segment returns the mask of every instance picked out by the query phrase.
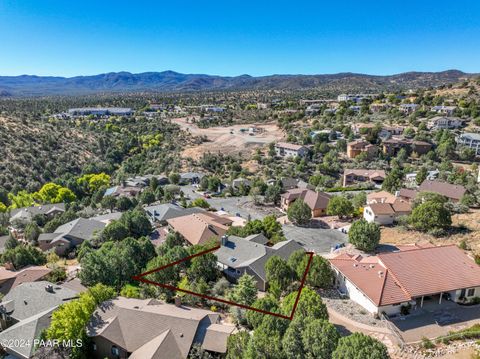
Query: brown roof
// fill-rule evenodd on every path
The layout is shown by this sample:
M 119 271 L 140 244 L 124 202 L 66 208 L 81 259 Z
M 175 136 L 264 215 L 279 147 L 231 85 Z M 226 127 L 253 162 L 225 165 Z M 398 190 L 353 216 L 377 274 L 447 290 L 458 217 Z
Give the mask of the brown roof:
M 362 257 L 358 258 L 345 254 L 330 259 L 331 264 L 343 274 L 377 306 L 393 304 L 407 301 L 421 296 L 480 286 L 480 267 L 467 255 L 455 245 L 434 247 L 427 247 L 376 255 L 377 264 L 367 265 Z
M 399 192 L 399 197 L 402 197 L 410 199 L 410 200 L 416 198 L 416 197 L 418 193 L 417 191 L 412 189 L 402 188 Z
M 386 177 L 386 174 L 384 170 L 380 170 L 360 169 L 345 169 L 344 174 L 345 175 L 351 175 L 367 177 L 371 179 L 379 177 L 384 178 Z
M 465 194 L 466 190 L 462 185 L 457 185 L 451 184 L 444 182 L 428 180 L 425 180 L 418 188 L 419 191 L 426 191 L 438 193 L 450 199 L 456 200 L 460 200 L 463 195 Z
M 0 267 L 0 293 L 6 294 L 12 289 L 19 285 L 23 283 L 34 282 L 39 280 L 43 278 L 51 272 L 51 269 L 44 266 L 30 266 L 18 271 L 12 271 L 8 270 L 3 267 Z
M 409 202 L 402 200 L 397 198 L 392 205 L 393 210 L 397 213 L 402 212 L 406 213 L 410 213 L 412 210 L 412 208 Z
M 282 195 L 286 200 L 291 201 L 295 200 L 299 198 L 303 200 L 310 208 L 311 210 L 320 209 L 326 209 L 331 196 L 323 192 L 317 192 L 307 189 L 296 188 L 288 191 L 282 194 Z
M 208 336 L 210 350 L 221 349 L 225 346 L 229 334 L 235 329 L 232 325 L 219 329 L 217 324 L 213 329 L 209 327 L 218 323 L 220 317 L 217 313 L 195 308 L 180 307 L 151 299 L 144 300 L 120 297 L 111 301 L 105 302 L 93 315 L 87 329 L 88 337 L 102 337 L 127 351 L 132 353 L 132 357 L 145 359 L 154 358 L 159 359 L 186 358 L 193 343 L 197 341 L 203 344 L 204 338 Z M 215 345 L 210 342 L 216 341 Z
M 368 194 L 367 195 L 367 203 L 394 203 L 397 198 L 396 196 L 386 191 L 380 191 L 378 192 L 372 192 Z
M 201 212 L 179 217 L 168 219 L 167 222 L 175 231 L 179 233 L 189 242 L 194 245 L 197 244 L 202 244 L 208 241 L 213 237 L 218 238 L 225 234 L 228 229 L 228 225 L 232 225 L 232 220 L 226 217 L 222 217 L 208 212 Z
M 389 214 L 393 215 L 395 212 L 391 204 L 387 203 L 373 203 L 369 205 L 370 208 L 375 215 L 389 215 Z
M 360 139 L 348 143 L 348 146 L 351 147 L 359 148 L 363 148 L 369 145 L 370 145 L 370 143 L 364 140 Z

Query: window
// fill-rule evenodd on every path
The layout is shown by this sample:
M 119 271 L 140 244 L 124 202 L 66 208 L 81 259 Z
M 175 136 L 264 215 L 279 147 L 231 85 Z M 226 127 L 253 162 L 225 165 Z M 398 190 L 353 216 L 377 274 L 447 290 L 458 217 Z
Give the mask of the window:
M 467 294 L 468 297 L 471 297 L 475 295 L 475 288 L 470 288 L 472 289 L 468 289 Z
M 114 346 L 112 346 L 111 351 L 112 354 L 116 356 L 119 356 L 120 352 L 119 354 L 119 350 L 118 347 Z
M 93 343 L 92 346 L 93 351 L 96 351 L 97 349 L 96 343 Z

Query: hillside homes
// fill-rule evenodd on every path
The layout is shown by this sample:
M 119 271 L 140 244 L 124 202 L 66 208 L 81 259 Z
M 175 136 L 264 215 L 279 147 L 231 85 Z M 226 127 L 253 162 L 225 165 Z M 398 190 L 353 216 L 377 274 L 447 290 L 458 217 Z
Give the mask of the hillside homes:
M 425 180 L 416 190 L 410 189 L 404 189 L 406 188 L 400 190 L 398 196 L 403 199 L 411 201 L 415 199 L 419 192 L 432 192 L 437 193 L 444 196 L 449 200 L 453 202 L 459 202 L 463 196 L 466 192 L 465 186 L 452 184 L 435 180 Z
M 38 239 L 39 247 L 44 251 L 52 249 L 59 255 L 64 255 L 71 249 L 79 245 L 85 241 L 93 238 L 94 234 L 101 231 L 106 225 L 105 223 L 92 219 L 78 218 L 61 226 L 60 226 L 52 233 L 41 233 Z
M 316 192 L 312 190 L 308 189 L 297 188 L 289 190 L 281 195 L 281 209 L 287 213 L 289 206 L 294 203 L 298 199 L 303 200 L 308 206 L 311 210 L 311 213 L 313 218 L 322 216 L 326 214 L 326 210 L 331 196 L 323 192 Z
M 104 303 L 96 310 L 87 327 L 87 334 L 92 343 L 92 352 L 93 358 L 102 359 L 106 358 L 113 359 L 121 358 L 138 359 L 186 359 L 193 344 L 199 344 L 204 350 L 218 354 L 226 353 L 228 337 L 235 331 L 235 326 L 221 323 L 220 314 L 211 311 L 183 306 L 177 301 L 177 305 L 168 304 L 155 299 L 139 299 L 119 297 Z
M 293 240 L 283 241 L 278 243 L 271 247 L 265 245 L 268 240 L 262 235 L 257 234 L 244 238 L 233 236 L 223 236 L 221 240 L 221 246 L 215 253 L 219 265 L 228 279 L 234 282 L 240 278 L 243 274 L 248 274 L 254 277 L 258 289 L 265 292 L 268 286 L 265 269 L 265 265 L 269 258 L 273 256 L 279 256 L 287 261 L 291 254 L 297 250 L 303 249 L 303 247 Z
M 433 146 L 429 143 L 424 141 L 420 141 L 403 138 L 392 138 L 385 140 L 382 144 L 384 153 L 390 156 L 396 156 L 401 149 L 405 149 L 408 154 L 415 153 L 418 155 L 423 155 L 430 151 Z
M 335 286 L 341 292 L 349 296 L 351 300 L 359 304 L 369 312 L 375 315 L 385 314 L 391 316 L 399 314 L 403 307 L 409 307 L 413 311 L 424 306 L 425 302 L 435 303 L 441 308 L 442 301 L 448 299 L 455 302 L 466 302 L 480 295 L 480 268 L 471 258 L 455 245 L 419 248 L 415 247 L 409 250 L 403 250 L 369 257 L 344 253 L 337 255 L 329 260 L 336 275 Z
M 384 170 L 357 169 L 345 169 L 343 176 L 343 187 L 350 186 L 357 183 L 370 183 L 377 186 L 382 184 L 386 177 L 386 174 Z
M 375 145 L 373 145 L 367 141 L 360 139 L 348 143 L 347 146 L 347 157 L 351 159 L 355 158 L 356 157 L 362 153 L 366 153 L 367 157 L 367 159 L 371 159 L 375 155 L 377 148 Z
M 476 133 L 464 133 L 457 137 L 457 142 L 460 146 L 464 146 L 473 149 L 475 152 L 476 156 L 480 156 L 480 134 Z
M 171 231 L 179 233 L 186 241 L 192 245 L 200 244 L 204 244 L 212 239 L 220 240 L 221 237 L 226 234 L 228 228 L 232 225 L 233 221 L 227 217 L 220 216 L 206 211 L 199 213 L 195 213 L 183 216 L 167 219 L 168 225 Z
M 461 119 L 457 117 L 450 117 L 438 116 L 428 120 L 427 124 L 427 128 L 430 129 L 434 130 L 449 129 L 456 129 L 460 128 L 465 125 L 464 124 L 464 120 Z
M 306 146 L 289 143 L 283 142 L 279 142 L 275 144 L 275 151 L 277 156 L 287 158 L 303 157 L 307 156 L 308 152 L 309 152 L 307 147 Z

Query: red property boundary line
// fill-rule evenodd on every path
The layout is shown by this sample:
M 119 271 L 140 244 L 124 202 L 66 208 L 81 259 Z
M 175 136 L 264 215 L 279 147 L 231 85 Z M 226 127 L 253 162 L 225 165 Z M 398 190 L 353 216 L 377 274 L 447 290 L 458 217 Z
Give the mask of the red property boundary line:
M 271 312 L 224 299 L 194 292 L 189 290 L 183 289 L 167 284 L 155 282 L 145 278 L 144 277 L 148 275 L 178 264 L 199 256 L 215 251 L 221 247 L 217 246 L 215 247 L 184 258 L 155 269 L 148 271 L 132 277 L 135 280 L 145 283 L 165 288 L 174 291 L 182 292 L 202 298 L 223 303 L 229 305 L 236 306 L 245 309 L 255 311 L 260 313 L 282 318 L 285 319 L 292 320 L 296 311 L 302 290 L 303 290 L 310 267 L 314 255 L 313 251 L 304 253 L 310 256 L 304 273 L 301 282 L 295 302 L 290 316 L 280 314 Z

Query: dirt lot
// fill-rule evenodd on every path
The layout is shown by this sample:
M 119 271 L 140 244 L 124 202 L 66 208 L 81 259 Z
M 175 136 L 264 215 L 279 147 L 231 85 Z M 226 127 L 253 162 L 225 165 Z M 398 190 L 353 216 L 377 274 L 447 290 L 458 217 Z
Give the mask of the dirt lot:
M 171 119 L 184 130 L 195 136 L 205 136 L 209 141 L 196 146 L 192 146 L 185 149 L 182 153 L 183 157 L 189 157 L 197 159 L 205 152 L 210 152 L 214 153 L 219 152 L 226 154 L 237 153 L 241 151 L 243 152 L 248 148 L 252 153 L 255 148 L 266 146 L 266 144 L 280 140 L 284 137 L 283 131 L 279 129 L 277 125 L 273 123 L 236 125 L 225 127 L 198 128 L 195 124 L 189 123 L 186 118 Z M 253 126 L 257 127 L 261 131 L 249 136 L 248 129 Z M 241 133 L 240 129 L 246 129 L 247 131 Z
M 480 210 L 476 209 L 464 214 L 460 214 L 452 216 L 453 226 L 464 225 L 471 231 L 455 234 L 447 237 L 437 238 L 430 235 L 414 231 L 403 230 L 398 227 L 386 227 L 382 228 L 381 237 L 381 243 L 400 244 L 410 244 L 427 241 L 437 245 L 446 244 L 459 244 L 463 239 L 467 244 L 475 253 L 480 254 Z

